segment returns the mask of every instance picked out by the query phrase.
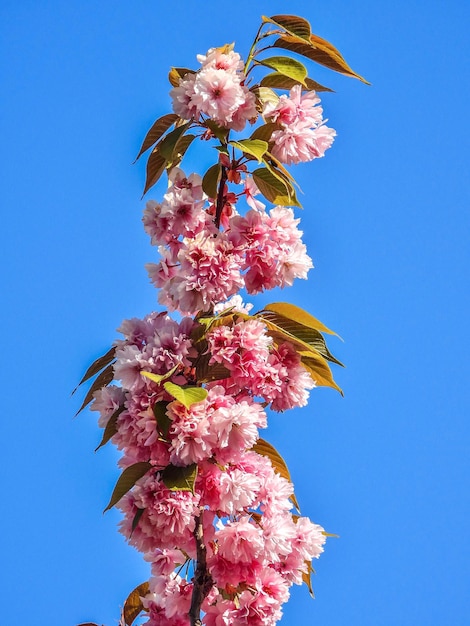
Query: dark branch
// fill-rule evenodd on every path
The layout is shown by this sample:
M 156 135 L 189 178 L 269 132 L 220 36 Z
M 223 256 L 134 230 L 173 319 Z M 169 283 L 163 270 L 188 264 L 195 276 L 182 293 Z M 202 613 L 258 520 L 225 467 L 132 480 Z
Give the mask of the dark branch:
M 204 508 L 200 507 L 199 512 L 199 516 L 194 519 L 196 523 L 194 533 L 197 551 L 197 562 L 193 582 L 194 583 L 189 614 L 191 626 L 202 626 L 202 622 L 200 616 L 201 606 L 205 598 L 208 594 L 213 584 L 210 574 L 207 569 L 206 553 L 206 547 L 204 543 L 203 526 L 203 514 Z
M 225 166 L 221 166 L 221 177 L 220 181 L 217 195 L 216 208 L 216 212 L 214 222 L 217 229 L 219 229 L 220 225 L 221 217 L 225 202 L 225 186 L 227 179 L 227 171 Z

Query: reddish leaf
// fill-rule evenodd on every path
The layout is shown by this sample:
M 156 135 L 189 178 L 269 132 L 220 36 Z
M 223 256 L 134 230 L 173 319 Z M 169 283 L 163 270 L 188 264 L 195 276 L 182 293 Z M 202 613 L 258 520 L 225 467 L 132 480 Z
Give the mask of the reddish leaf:
M 112 365 L 108 365 L 97 377 L 88 391 L 82 404 L 80 408 L 75 415 L 75 417 L 92 401 L 94 393 L 98 390 L 106 386 L 113 380 L 114 376 L 114 370 Z
M 285 49 L 305 57 L 338 72 L 358 79 L 367 84 L 371 84 L 351 69 L 337 49 L 328 42 L 315 35 L 312 35 L 310 43 L 296 37 L 288 35 L 282 35 L 273 43 L 273 47 Z
M 112 347 L 107 353 L 93 362 L 93 364 L 89 367 L 81 380 L 75 389 L 73 390 L 72 395 L 74 394 L 80 385 L 81 385 L 95 375 L 102 369 L 111 362 L 112 362 L 115 357 L 115 347 Z
M 144 189 L 143 195 L 156 183 L 164 171 L 167 164 L 167 160 L 163 157 L 161 155 L 159 151 L 159 146 L 157 145 L 151 153 L 147 163 L 146 177 L 146 181 Z
M 270 17 L 262 16 L 263 22 L 280 26 L 289 33 L 297 37 L 308 41 L 311 34 L 311 27 L 308 21 L 298 16 L 292 15 L 275 15 Z
M 143 142 L 135 161 L 137 161 L 142 154 L 158 141 L 167 130 L 175 123 L 179 116 L 175 114 L 168 114 L 159 118 L 152 126 L 148 132 Z

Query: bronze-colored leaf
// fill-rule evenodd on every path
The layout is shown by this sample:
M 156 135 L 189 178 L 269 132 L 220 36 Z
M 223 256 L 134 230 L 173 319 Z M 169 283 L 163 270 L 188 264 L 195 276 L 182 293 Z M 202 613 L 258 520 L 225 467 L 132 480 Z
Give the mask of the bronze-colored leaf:
M 162 136 L 179 118 L 177 114 L 168 114 L 157 119 L 148 132 L 143 142 L 139 152 L 134 162 L 136 162 L 142 154 L 157 142 Z
M 95 450 L 95 452 L 107 443 L 117 432 L 117 423 L 119 415 L 125 410 L 125 406 L 121 406 L 112 414 L 107 423 L 101 440 L 98 446 Z
M 146 596 L 149 592 L 149 582 L 144 582 L 134 589 L 129 595 L 125 602 L 123 609 L 123 616 L 126 626 L 131 626 L 135 620 L 144 609 L 141 598 Z
M 326 361 L 321 355 L 310 352 L 301 355 L 301 363 L 309 372 L 312 378 L 315 382 L 317 386 L 327 386 L 336 389 L 342 395 L 344 395 L 341 389 L 334 380 L 330 369 Z
M 114 376 L 114 370 L 112 365 L 108 365 L 97 377 L 88 391 L 82 404 L 80 408 L 75 415 L 75 417 L 92 401 L 94 393 L 98 390 L 106 386 L 113 380 Z
M 304 40 L 308 41 L 311 34 L 311 27 L 309 22 L 303 18 L 293 15 L 275 15 L 270 17 L 262 16 L 262 21 L 266 23 L 271 23 L 275 25 L 280 26 L 289 33 Z
M 105 512 L 114 506 L 135 484 L 142 477 L 154 466 L 147 462 L 138 462 L 124 469 L 115 486 L 110 501 L 104 511 Z
M 189 73 L 194 74 L 196 71 L 186 68 L 176 67 L 172 67 L 169 73 L 168 77 L 169 81 L 173 87 L 179 86 L 180 80 L 182 78 Z
M 157 182 L 165 170 L 167 164 L 167 160 L 160 154 L 158 144 L 151 153 L 147 162 L 146 175 L 146 181 L 143 193 L 143 195 Z
M 204 175 L 202 181 L 202 186 L 203 190 L 209 198 L 214 199 L 217 197 L 218 186 L 220 178 L 221 172 L 221 167 L 219 163 L 216 163 L 209 168 Z
M 303 572 L 302 575 L 302 580 L 306 585 L 309 591 L 310 595 L 313 599 L 315 598 L 312 585 L 311 578 L 311 574 L 316 572 L 314 571 L 311 561 L 305 561 L 305 563 L 307 567 L 307 572 Z
M 292 78 L 275 72 L 267 75 L 259 82 L 261 86 L 279 89 L 289 90 L 294 86 L 302 83 Z M 308 77 L 306 77 L 304 83 L 305 87 L 310 91 L 323 92 L 333 92 L 333 90 L 325 86 L 324 86 Z
M 74 394 L 80 385 L 81 385 L 95 375 L 107 365 L 113 361 L 115 357 L 115 347 L 112 347 L 106 354 L 94 361 L 88 369 L 75 389 L 73 390 L 72 395 Z
M 265 306 L 264 310 L 275 312 L 291 319 L 299 323 L 322 332 L 333 335 L 338 335 L 327 327 L 319 320 L 303 309 L 293 304 L 281 302 L 277 302 L 275 303 L 271 303 Z
M 269 458 L 274 469 L 283 478 L 292 483 L 291 477 L 286 462 L 277 450 L 269 443 L 263 439 L 259 438 L 257 442 L 251 449 L 253 451 L 265 457 Z M 294 494 L 292 494 L 291 499 L 295 507 L 300 511 L 299 506 Z
M 273 42 L 273 47 L 285 49 L 305 57 L 328 68 L 351 77 L 357 78 L 366 84 L 370 84 L 368 81 L 354 71 L 346 62 L 339 51 L 331 44 L 325 40 L 315 35 L 311 36 L 310 42 L 307 42 L 294 36 L 287 35 L 283 35 Z

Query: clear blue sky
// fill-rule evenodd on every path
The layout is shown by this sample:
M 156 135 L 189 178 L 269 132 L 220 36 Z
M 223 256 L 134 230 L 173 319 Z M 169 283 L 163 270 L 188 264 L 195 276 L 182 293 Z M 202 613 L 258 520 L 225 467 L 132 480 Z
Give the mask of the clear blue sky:
M 328 540 L 326 552 L 316 565 L 314 602 L 304 588 L 295 589 L 281 626 L 463 626 L 470 615 L 468 584 L 469 287 L 469 4 L 463 0 L 397 0 L 393 3 L 360 0 L 200 2 L 3 0 L 0 7 L 1 53 L 1 184 L 2 230 L 1 292 L 3 413 L 0 429 L 4 449 L 1 469 L 2 625 L 20 622 L 29 626 L 73 626 L 84 620 L 114 626 L 127 593 L 148 576 L 146 563 L 117 533 L 118 512 L 102 513 L 118 474 L 112 447 L 93 453 L 100 436 L 93 413 L 72 419 L 79 402 L 69 394 L 88 364 L 109 347 L 123 318 L 143 315 L 157 307 L 155 291 L 149 284 L 143 263 L 156 260 L 140 222 L 144 164 L 130 165 L 151 122 L 169 110 L 166 76 L 170 65 L 196 66 L 195 54 L 233 40 L 244 55 L 262 14 L 295 13 L 308 17 L 315 32 L 336 44 L 353 67 L 373 83 L 372 87 L 320 69 L 312 75 L 337 91 L 323 98 L 325 111 L 339 137 L 325 159 L 295 170 L 304 193 L 303 229 L 316 269 L 293 289 L 256 298 L 256 306 L 283 298 L 304 307 L 339 332 L 346 342 L 331 341 L 332 349 L 348 368 L 335 373 L 346 397 L 324 388 L 313 393 L 308 408 L 271 417 L 269 437 L 289 463 L 303 512 L 341 538 Z

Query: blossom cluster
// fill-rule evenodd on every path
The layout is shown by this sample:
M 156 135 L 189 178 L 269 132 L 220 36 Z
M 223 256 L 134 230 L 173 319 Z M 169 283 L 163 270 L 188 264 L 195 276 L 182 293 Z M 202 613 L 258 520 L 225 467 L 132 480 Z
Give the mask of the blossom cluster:
M 199 120 L 201 116 L 209 118 L 221 126 L 238 131 L 242 131 L 248 121 L 254 121 L 258 116 L 255 97 L 244 84 L 245 78 L 243 71 L 243 63 L 239 54 L 232 51 L 224 52 L 216 48 L 212 48 L 204 55 L 197 55 L 202 67 L 198 72 L 189 72 L 180 81 L 179 85 L 170 92 L 172 98 L 174 111 L 182 118 L 187 120 L 194 119 Z
M 248 170 L 250 155 L 229 158 L 228 130 L 240 131 L 260 116 L 271 129 L 267 167 L 277 160 L 290 165 L 323 156 L 336 134 L 326 126 L 316 92 L 303 93 L 300 84 L 262 108 L 246 84 L 243 61 L 230 45 L 199 56 L 201 67 L 197 72 L 186 71 L 171 92 L 174 112 L 182 119 L 210 130 L 210 121 L 227 130 L 226 142 L 220 151 L 216 198 L 207 195 L 213 188 L 197 174 L 186 175 L 179 167 L 168 165 L 168 188 L 161 202 L 148 201 L 143 216 L 144 227 L 162 259 L 146 266 L 153 284 L 159 289 L 158 300 L 169 311 L 183 315 L 177 322 L 164 312 L 124 321 L 119 330 L 124 337 L 114 343 L 113 383 L 96 390 L 91 408 L 99 413 L 99 423 L 122 453 L 119 463 L 124 472 L 137 467 L 140 476 L 116 503 L 123 514 L 120 531 L 151 565 L 149 592 L 142 600 L 148 626 L 190 626 L 189 615 L 202 543 L 207 586 L 202 590 L 202 623 L 206 626 L 273 626 L 279 620 L 293 584 L 301 584 L 310 573 L 310 561 L 321 554 L 326 537 L 321 527 L 293 512 L 297 505 L 289 475 L 269 452 L 258 431 L 267 427 L 267 408 L 278 412 L 306 405 L 310 390 L 315 386 L 292 335 L 274 336 L 261 316 L 249 316 L 250 305 L 244 305 L 238 292 L 244 288 L 249 295 L 292 284 L 296 278 L 305 279 L 312 264 L 292 209 L 278 204 L 269 209 L 255 196 L 261 194 Z M 243 198 L 248 206 L 244 212 L 239 210 Z M 192 390 L 197 399 L 188 400 Z
M 307 162 L 319 157 L 323 157 L 327 149 L 332 145 L 336 132 L 332 129 L 326 126 L 322 116 L 323 110 L 319 105 L 320 99 L 314 90 L 302 95 L 301 85 L 295 85 L 290 91 L 289 96 L 283 94 L 276 105 L 270 102 L 266 106 L 264 110 L 264 118 L 280 125 L 280 129 L 274 131 L 271 138 L 275 142 L 271 153 L 283 163 L 290 164 L 296 164 L 300 162 Z
M 293 485 L 276 471 L 269 459 L 253 450 L 267 421 L 264 405 L 270 402 L 273 409 L 280 410 L 304 405 L 313 382 L 301 366 L 295 350 L 287 343 L 275 348 L 262 322 L 241 313 L 240 318 L 232 327 L 221 325 L 207 332 L 209 363 L 226 369 L 225 378 L 207 383 L 207 398 L 187 407 L 169 394 L 164 385 L 143 376 L 142 372 L 160 375 L 172 372 L 167 380 L 179 385 L 191 384 L 197 353 L 192 340 L 198 323 L 187 317 L 178 323 L 165 314 L 152 314 L 142 319 L 127 320 L 120 326 L 125 338 L 116 342 L 114 372 L 119 385 L 111 385 L 96 392 L 92 408 L 100 413 L 99 424 L 105 428 L 112 415 L 118 414 L 113 442 L 123 453 L 119 464 L 124 468 L 147 461 L 152 467 L 117 504 L 124 514 L 120 530 L 151 564 L 150 592 L 143 601 L 149 615 L 148 626 L 188 625 L 188 613 L 193 584 L 179 573 L 197 556 L 194 532 L 197 517 L 202 516 L 211 587 L 203 603 L 203 623 L 209 626 L 230 625 L 274 625 L 281 616 L 281 606 L 289 596 L 289 586 L 301 583 L 310 561 L 320 555 L 325 538 L 321 528 L 305 518 L 293 515 Z M 193 490 L 173 490 L 164 483 L 164 470 L 168 468 L 198 468 Z M 165 418 L 164 426 L 156 417 L 155 407 L 161 408 Z M 246 311 L 236 297 L 230 306 Z
M 295 219 L 292 209 L 277 205 L 268 212 L 261 203 L 254 204 L 253 197 L 259 192 L 250 178 L 244 193 L 253 207 L 243 217 L 232 208 L 232 213 L 225 221 L 226 228 L 220 231 L 215 227 L 208 200 L 202 189 L 202 179 L 194 173 L 187 178 L 181 169 L 175 167 L 171 173 L 169 187 L 162 203 L 148 201 L 143 218 L 144 226 L 151 239 L 152 244 L 156 245 L 162 258 L 159 263 L 146 265 L 152 282 L 159 290 L 158 300 L 171 311 L 175 310 L 191 315 L 199 311 L 210 311 L 215 304 L 225 301 L 244 287 L 250 295 L 264 290 L 292 285 L 295 278 L 306 278 L 312 262 L 301 239 L 303 233 L 298 228 L 299 219 Z

